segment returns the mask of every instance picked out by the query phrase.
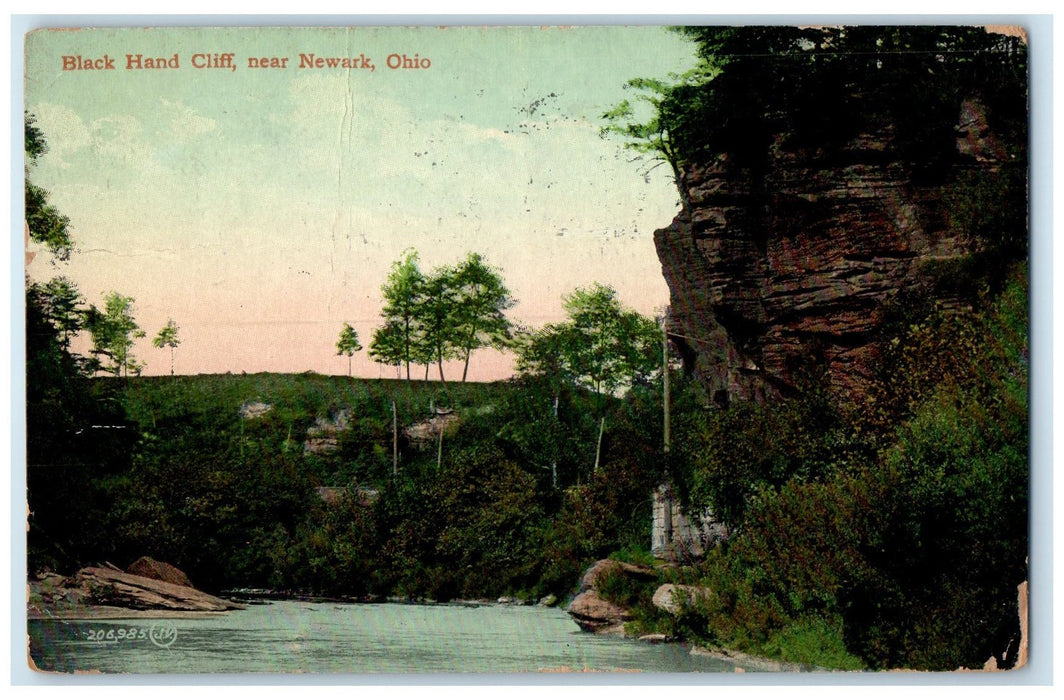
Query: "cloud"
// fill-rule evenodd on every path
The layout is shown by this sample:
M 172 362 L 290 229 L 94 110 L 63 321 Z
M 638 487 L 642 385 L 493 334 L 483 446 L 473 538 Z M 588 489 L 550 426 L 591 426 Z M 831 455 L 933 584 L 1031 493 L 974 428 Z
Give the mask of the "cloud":
M 49 149 L 48 154 L 60 169 L 69 167 L 68 157 L 89 146 L 92 140 L 90 130 L 81 117 L 70 108 L 50 103 L 41 103 L 31 111 L 36 117 L 37 125 L 42 132 Z
M 144 129 L 139 120 L 132 116 L 124 115 L 100 118 L 91 122 L 91 144 L 94 154 L 103 167 L 124 169 L 130 172 L 143 169 L 150 163 L 151 150 L 144 137 Z
M 201 116 L 190 107 L 180 102 L 172 102 L 161 98 L 160 101 L 164 108 L 172 113 L 169 119 L 169 135 L 179 141 L 187 141 L 197 136 L 213 131 L 217 126 L 217 122 L 213 119 Z

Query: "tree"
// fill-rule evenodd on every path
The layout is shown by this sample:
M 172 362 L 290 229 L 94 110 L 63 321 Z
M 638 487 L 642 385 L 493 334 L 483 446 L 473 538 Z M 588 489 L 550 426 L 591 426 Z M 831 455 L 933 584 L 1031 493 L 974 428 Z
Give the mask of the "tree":
M 338 355 L 347 355 L 349 359 L 349 376 L 351 376 L 351 359 L 354 353 L 363 349 L 359 341 L 358 335 L 354 328 L 345 322 L 336 345 Z
M 178 336 L 178 332 L 179 328 L 172 319 L 168 319 L 166 324 L 158 333 L 152 341 L 153 346 L 157 348 L 169 347 L 171 356 L 171 375 L 174 376 L 174 350 L 180 343 Z
M 453 272 L 453 283 L 455 292 L 454 311 L 455 325 L 454 329 L 457 346 L 464 358 L 462 381 L 466 381 L 471 353 L 475 349 L 485 347 L 503 348 L 511 339 L 512 324 L 504 312 L 516 304 L 500 275 L 498 270 L 487 264 L 479 253 L 470 253 Z
M 653 320 L 621 305 L 614 288 L 596 283 L 590 287 L 578 289 L 565 298 L 563 306 L 569 317 L 567 321 L 546 326 L 519 350 L 518 367 L 525 373 L 557 377 L 561 381 L 592 391 L 596 397 L 599 416 L 599 435 L 596 450 L 595 471 L 599 465 L 602 439 L 605 429 L 605 400 L 625 387 L 646 379 L 657 368 L 658 328 Z
M 725 153 L 727 166 L 760 171 L 772 140 L 784 132 L 787 147 L 842 148 L 854 135 L 875 125 L 891 125 L 895 155 L 921 169 L 934 168 L 943 158 L 957 155 L 954 128 L 963 98 L 978 97 L 987 107 L 997 133 L 1026 133 L 1026 49 L 1021 38 L 994 33 L 978 26 L 698 26 L 677 28 L 680 33 L 692 41 L 700 62 L 696 68 L 672 82 L 649 79 L 634 79 L 627 86 L 648 92 L 643 98 L 656 113 L 644 121 L 636 121 L 630 103 L 624 103 L 602 115 L 610 124 L 604 130 L 625 134 L 635 150 L 655 152 L 682 165 L 695 159 L 711 162 Z M 1021 159 L 1024 154 L 1012 152 L 1010 158 Z M 1027 143 L 1023 135 L 1013 142 Z
M 83 328 L 85 313 L 82 307 L 84 299 L 75 285 L 65 277 L 61 276 L 52 279 L 42 285 L 36 284 L 39 302 L 45 316 L 52 326 L 63 348 L 69 349 L 71 338 Z
M 88 312 L 88 327 L 93 339 L 92 353 L 98 357 L 109 358 L 110 364 L 104 364 L 101 360 L 99 367 L 104 371 L 111 372 L 117 377 L 122 375 L 129 376 L 130 371 L 138 375 L 143 365 L 139 364 L 131 353 L 135 339 L 145 337 L 145 332 L 139 328 L 133 317 L 133 307 L 134 299 L 112 291 L 105 296 L 105 304 L 103 312 L 93 305 Z
M 391 321 L 374 330 L 369 349 L 369 355 L 376 361 L 385 365 L 398 368 L 402 366 L 407 357 L 405 350 L 403 327 L 397 321 Z
M 425 278 L 419 268 L 417 251 L 407 250 L 404 257 L 394 263 L 382 290 L 385 302 L 383 310 L 385 326 L 376 331 L 370 346 L 370 355 L 380 357 L 387 365 L 406 365 L 406 380 L 410 381 L 410 364 L 420 358 L 417 335 L 418 331 L 419 307 L 423 301 Z
M 424 299 L 419 311 L 420 338 L 421 354 L 428 361 L 436 361 L 441 381 L 445 381 L 443 366 L 444 360 L 456 359 L 460 356 L 459 347 L 459 331 L 457 324 L 461 301 L 458 294 L 456 278 L 457 272 L 455 268 L 445 266 L 435 269 L 425 282 L 424 289 Z
M 30 170 L 40 156 L 47 152 L 47 145 L 33 115 L 26 113 L 24 126 L 26 162 L 25 199 L 25 218 L 31 241 L 46 245 L 52 254 L 58 259 L 64 261 L 69 259 L 74 244 L 69 232 L 69 218 L 59 213 L 57 209 L 47 201 L 48 192 L 31 182 L 28 176 Z
M 115 506 L 106 497 L 103 481 L 127 467 L 134 449 L 128 438 L 135 431 L 98 431 L 90 426 L 119 424 L 126 420 L 120 403 L 110 397 L 108 387 L 92 386 L 89 380 L 94 362 L 71 351 L 72 340 L 88 321 L 83 298 L 72 281 L 60 276 L 43 283 L 26 276 L 26 307 L 26 484 L 29 512 L 27 523 L 27 561 L 30 572 L 74 568 L 88 561 L 111 558 L 112 540 L 101 516 Z M 47 151 L 47 144 L 32 115 L 25 114 L 25 216 L 28 239 L 47 247 L 57 262 L 67 261 L 74 247 L 68 228 L 69 220 L 48 202 L 46 191 L 30 182 L 31 169 L 38 157 Z
M 660 164 L 668 164 L 685 213 L 690 210 L 690 195 L 683 174 L 683 161 L 674 135 L 681 130 L 685 115 L 693 111 L 690 104 L 683 110 L 677 110 L 674 95 L 680 92 L 681 86 L 691 85 L 707 79 L 716 73 L 703 62 L 696 68 L 680 76 L 670 75 L 673 82 L 658 79 L 636 78 L 628 81 L 624 88 L 640 91 L 637 101 L 648 104 L 652 113 L 643 121 L 637 121 L 637 106 L 630 100 L 624 100 L 600 116 L 608 123 L 600 129 L 600 135 L 617 134 L 625 138 L 624 147 L 640 154 L 649 154 L 656 164 L 646 167 L 645 177 Z

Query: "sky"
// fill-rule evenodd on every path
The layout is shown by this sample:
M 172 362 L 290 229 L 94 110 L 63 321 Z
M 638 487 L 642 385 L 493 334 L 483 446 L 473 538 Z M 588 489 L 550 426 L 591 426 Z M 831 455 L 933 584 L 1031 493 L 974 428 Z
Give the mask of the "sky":
M 135 299 L 135 318 L 147 335 L 133 348 L 147 375 L 170 373 L 170 353 L 149 343 L 170 317 L 180 326 L 176 373 L 303 372 L 346 375 L 349 362 L 334 347 L 344 322 L 354 325 L 365 347 L 380 323 L 381 289 L 391 264 L 410 248 L 418 250 L 423 270 L 457 262 L 475 250 L 499 270 L 518 303 L 508 315 L 531 328 L 563 318 L 562 296 L 593 281 L 613 285 L 624 304 L 651 316 L 668 304 L 668 293 L 653 246 L 653 230 L 667 226 L 680 208 L 668 168 L 635 159 L 617 135 L 602 136 L 602 113 L 633 94 L 624 84 L 634 77 L 664 77 L 694 65 L 693 45 L 660 27 L 194 28 L 41 30 L 26 37 L 25 103 L 50 147 L 29 175 L 70 220 L 76 249 L 69 262 L 56 264 L 40 249 L 26 271 L 35 280 L 62 274 L 74 281 L 88 302 L 99 305 L 112 289 Z M 470 380 L 492 380 L 511 374 L 511 358 L 478 350 L 470 363 Z M 361 351 L 354 358 L 354 374 L 368 377 L 395 376 Z M 313 58 L 349 57 L 357 67 L 302 67 Z M 128 55 L 167 66 L 130 69 Z M 457 379 L 461 365 L 444 366 Z M 249 67 L 251 57 L 270 67 Z

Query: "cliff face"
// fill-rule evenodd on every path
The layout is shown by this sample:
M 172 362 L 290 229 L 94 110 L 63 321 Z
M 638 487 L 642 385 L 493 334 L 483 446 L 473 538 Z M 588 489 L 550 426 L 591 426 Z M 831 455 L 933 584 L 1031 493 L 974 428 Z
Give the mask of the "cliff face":
M 954 258 L 969 252 L 970 242 L 950 224 L 945 184 L 962 170 L 996 169 L 1005 153 L 988 129 L 980 104 L 966 101 L 958 116 L 956 157 L 934 184 L 920 184 L 894 155 L 890 124 L 871 129 L 829 156 L 810 150 L 788 150 L 783 133 L 775 140 L 760 175 L 733 166 L 726 155 L 683 171 L 691 205 L 668 226 L 655 232 L 655 244 L 671 294 L 671 332 L 686 364 L 716 401 L 739 398 L 764 401 L 792 389 L 799 358 L 812 351 L 823 360 L 833 389 L 845 392 L 862 390 L 874 362 L 873 335 L 883 319 L 884 303 L 900 291 L 917 283 L 917 271 L 927 261 Z

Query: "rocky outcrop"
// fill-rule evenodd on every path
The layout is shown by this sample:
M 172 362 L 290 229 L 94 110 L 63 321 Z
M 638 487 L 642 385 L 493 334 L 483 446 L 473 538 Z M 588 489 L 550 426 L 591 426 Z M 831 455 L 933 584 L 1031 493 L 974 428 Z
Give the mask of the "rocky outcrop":
M 627 610 L 605 600 L 599 595 L 597 591 L 592 589 L 581 593 L 570 603 L 567 612 L 581 629 L 587 632 L 603 634 L 624 634 L 624 623 L 633 619 L 632 614 Z
M 131 573 L 109 566 L 84 567 L 71 578 L 48 572 L 29 583 L 29 618 L 89 619 L 93 618 L 164 617 L 188 614 L 210 614 L 242 609 L 243 605 L 199 591 L 191 586 L 173 582 L 188 579 L 181 571 L 165 563 L 143 558 L 130 567 L 154 575 L 148 576 Z M 163 580 L 160 575 L 173 580 Z
M 413 447 L 423 449 L 436 444 L 441 434 L 450 434 L 455 429 L 460 421 L 459 415 L 448 409 L 434 409 L 433 414 L 426 419 L 403 429 L 403 433 Z
M 824 364 L 832 387 L 845 392 L 866 387 L 875 358 L 872 341 L 883 319 L 884 304 L 902 290 L 917 285 L 917 273 L 926 262 L 954 259 L 970 251 L 970 242 L 950 221 L 944 184 L 919 184 L 895 154 L 892 125 L 869 124 L 866 131 L 829 156 L 815 149 L 788 150 L 786 134 L 780 133 L 758 173 L 734 165 L 725 154 L 712 162 L 690 164 L 683 173 L 691 204 L 669 226 L 654 233 L 657 251 L 671 294 L 670 338 L 688 366 L 714 399 L 723 403 L 730 398 L 766 400 L 792 390 L 801 358 L 814 353 Z M 965 102 L 958 117 L 955 171 L 997 168 L 1005 152 L 988 131 L 979 103 Z
M 340 446 L 340 435 L 350 427 L 350 410 L 342 409 L 330 418 L 324 418 L 318 417 L 313 425 L 307 429 L 306 438 L 304 442 L 304 454 L 322 454 L 336 452 Z
M 239 410 L 240 417 L 246 420 L 256 419 L 263 416 L 273 410 L 273 405 L 255 401 L 247 401 L 242 404 Z
M 599 634 L 624 634 L 624 623 L 634 619 L 631 612 L 603 598 L 597 590 L 601 578 L 608 573 L 630 577 L 644 581 L 652 581 L 656 576 L 655 570 L 649 567 L 608 559 L 596 561 L 581 578 L 580 591 L 567 608 L 568 613 L 582 630 Z
M 683 606 L 710 598 L 711 593 L 710 589 L 696 586 L 677 584 L 662 584 L 655 592 L 652 599 L 654 606 L 672 615 L 678 615 L 682 612 Z

